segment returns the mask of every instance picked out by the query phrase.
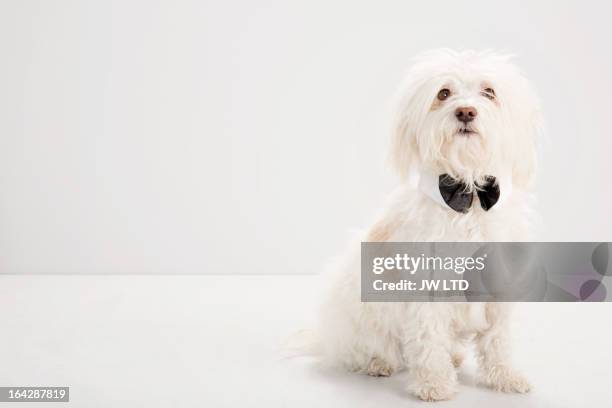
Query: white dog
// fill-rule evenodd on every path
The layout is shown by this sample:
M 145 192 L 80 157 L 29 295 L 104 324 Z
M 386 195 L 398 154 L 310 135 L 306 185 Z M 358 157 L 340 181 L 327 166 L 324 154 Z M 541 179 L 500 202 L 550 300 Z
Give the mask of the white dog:
M 361 240 L 368 241 L 527 241 L 532 237 L 532 188 L 536 158 L 535 144 L 541 129 L 541 116 L 538 101 L 528 82 L 509 61 L 509 57 L 486 52 L 436 50 L 418 58 L 401 89 L 391 149 L 391 160 L 402 181 L 378 219 Z M 320 324 L 316 333 L 319 348 L 326 361 L 339 364 L 350 370 L 377 376 L 388 376 L 401 369 L 407 369 L 410 375 L 409 390 L 421 399 L 430 401 L 450 399 L 457 391 L 457 367 L 462 363 L 465 345 L 474 342 L 483 382 L 494 389 L 509 392 L 527 392 L 531 387 L 524 377 L 513 368 L 509 357 L 508 308 L 504 303 L 369 303 L 360 301 L 360 263 L 359 248 L 356 244 L 342 262 L 334 267 L 334 279 L 321 311 Z M 441 197 L 438 183 L 440 174 L 467 185 L 471 204 L 452 202 L 451 197 Z M 487 205 L 477 194 L 486 183 L 495 185 L 499 194 Z

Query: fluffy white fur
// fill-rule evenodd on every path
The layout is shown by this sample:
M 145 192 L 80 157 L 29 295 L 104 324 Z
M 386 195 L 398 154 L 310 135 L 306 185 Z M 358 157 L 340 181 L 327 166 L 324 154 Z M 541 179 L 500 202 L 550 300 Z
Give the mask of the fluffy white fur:
M 535 147 L 541 127 L 539 103 L 528 82 L 509 61 L 509 57 L 486 52 L 438 50 L 419 56 L 400 90 L 391 149 L 391 160 L 402 181 L 375 223 L 360 240 L 369 241 L 525 241 L 531 238 L 532 202 L 531 191 L 535 172 L 536 153 Z M 483 382 L 494 389 L 509 392 L 526 392 L 531 388 L 526 379 L 514 369 L 510 360 L 508 328 L 509 308 L 505 303 L 364 303 L 360 301 L 360 257 L 358 245 L 353 245 L 341 262 L 334 266 L 333 280 L 322 307 L 317 335 L 320 350 L 326 361 L 340 365 L 350 370 L 385 377 L 405 368 L 410 372 L 409 390 L 421 399 L 430 401 L 450 399 L 457 391 L 457 368 L 461 363 L 466 345 L 471 341 L 475 346 Z M 439 174 L 448 173 L 472 186 L 485 176 L 507 172 L 512 175 L 513 192 L 503 205 L 485 213 L 476 200 L 468 214 L 460 214 L 435 202 L 416 188 L 414 180 L 424 168 Z M 475 107 L 479 113 L 469 128 L 475 132 L 467 136 L 458 132 L 464 126 L 455 116 L 456 108 Z M 452 93 L 444 102 L 437 99 L 440 89 L 447 89 Z M 494 90 L 495 98 L 491 99 L 483 93 L 488 87 Z

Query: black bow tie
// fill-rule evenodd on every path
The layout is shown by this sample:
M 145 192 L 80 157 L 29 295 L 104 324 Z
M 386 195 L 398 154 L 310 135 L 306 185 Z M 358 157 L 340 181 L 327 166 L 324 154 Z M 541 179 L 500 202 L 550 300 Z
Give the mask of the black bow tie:
M 447 174 L 443 174 L 439 176 L 439 190 L 446 204 L 454 210 L 461 213 L 467 213 L 471 206 L 473 201 L 473 192 L 469 192 L 466 184 L 453 178 Z M 487 211 L 495 205 L 499 199 L 500 195 L 500 189 L 495 177 L 491 176 L 486 176 L 485 181 L 482 185 L 476 184 L 477 188 L 476 192 L 482 208 Z

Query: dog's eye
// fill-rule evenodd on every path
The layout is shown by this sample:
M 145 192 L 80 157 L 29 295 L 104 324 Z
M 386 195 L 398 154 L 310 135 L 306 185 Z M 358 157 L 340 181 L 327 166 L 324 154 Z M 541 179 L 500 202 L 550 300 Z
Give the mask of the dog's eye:
M 450 90 L 445 88 L 446 89 L 442 89 L 438 92 L 437 97 L 438 100 L 443 101 L 447 99 L 451 94 Z
M 486 97 L 491 100 L 494 100 L 496 96 L 493 88 L 486 88 L 482 91 L 482 95 Z

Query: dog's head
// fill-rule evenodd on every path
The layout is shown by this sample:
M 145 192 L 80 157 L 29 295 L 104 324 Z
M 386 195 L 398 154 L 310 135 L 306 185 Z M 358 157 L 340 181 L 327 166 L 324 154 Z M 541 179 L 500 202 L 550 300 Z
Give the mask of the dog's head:
M 542 128 L 539 103 L 528 82 L 509 61 L 510 57 L 487 52 L 436 50 L 422 55 L 410 71 L 400 91 L 391 155 L 393 165 L 402 177 L 407 177 L 413 169 L 426 169 L 440 173 L 447 173 L 471 185 L 482 181 L 486 175 L 511 174 L 515 185 L 527 187 L 533 179 L 536 158 L 535 143 Z

